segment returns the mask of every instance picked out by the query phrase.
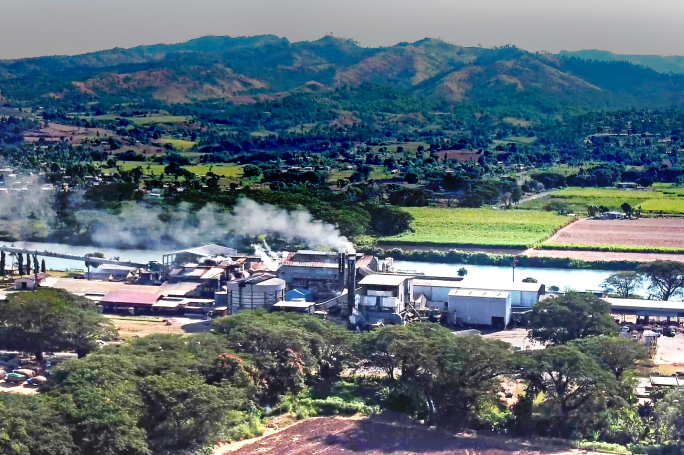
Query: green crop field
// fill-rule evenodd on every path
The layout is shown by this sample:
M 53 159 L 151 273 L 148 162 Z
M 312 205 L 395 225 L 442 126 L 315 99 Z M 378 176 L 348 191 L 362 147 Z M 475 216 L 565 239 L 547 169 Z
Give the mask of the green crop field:
M 188 150 L 193 148 L 197 143 L 193 141 L 171 138 L 160 138 L 157 142 L 161 144 L 170 144 L 174 146 L 174 148 L 181 150 Z
M 608 188 L 567 188 L 553 193 L 546 197 L 522 203 L 520 207 L 527 209 L 543 209 L 554 204 L 564 204 L 576 213 L 586 213 L 587 206 L 592 205 L 599 207 L 604 206 L 612 210 L 620 210 L 620 206 L 626 202 L 634 208 L 641 207 L 644 213 L 652 213 L 661 212 L 675 214 L 684 213 L 684 188 L 659 186 L 649 191 Z
M 215 174 L 223 178 L 234 179 L 241 177 L 243 165 L 227 164 L 200 164 L 194 165 L 183 166 L 183 168 L 193 173 L 200 175 L 205 175 L 211 170 Z M 166 165 L 156 163 L 133 161 L 121 161 L 116 164 L 123 170 L 129 171 L 138 167 L 142 168 L 145 175 L 150 175 L 153 173 L 158 176 L 164 173 Z M 104 173 L 111 173 L 116 172 L 116 169 L 105 169 Z
M 525 247 L 538 243 L 552 236 L 557 230 L 574 220 L 566 216 L 559 216 L 554 213 L 541 211 L 477 209 L 453 209 L 428 207 L 429 208 L 405 208 L 414 218 L 412 225 L 413 232 L 406 232 L 396 236 L 378 239 L 387 243 L 399 243 L 420 244 L 498 246 Z
M 148 125 L 156 123 L 165 123 L 169 124 L 182 123 L 187 123 L 192 117 L 184 116 L 157 115 L 142 117 L 125 117 L 109 114 L 105 115 L 95 116 L 82 116 L 81 118 L 93 121 L 117 121 L 120 119 L 125 119 L 137 125 Z

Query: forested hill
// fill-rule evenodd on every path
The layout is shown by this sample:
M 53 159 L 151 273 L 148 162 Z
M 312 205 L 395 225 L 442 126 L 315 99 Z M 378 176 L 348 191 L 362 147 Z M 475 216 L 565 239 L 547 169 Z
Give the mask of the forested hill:
M 450 102 L 466 102 L 483 107 L 520 106 L 549 109 L 572 105 L 585 105 L 593 107 L 660 107 L 684 104 L 684 75 L 662 73 L 626 62 L 604 62 L 529 52 L 510 46 L 492 49 L 463 47 L 431 39 L 384 48 L 363 48 L 352 41 L 328 36 L 313 42 L 292 42 L 272 35 L 251 37 L 204 37 L 179 44 L 144 46 L 128 49 L 115 49 L 77 56 L 58 56 L 0 62 L 0 102 L 11 104 L 26 102 L 77 104 L 98 101 L 103 105 L 127 102 L 141 102 L 175 105 L 217 100 L 243 104 L 275 99 L 294 93 L 321 92 L 341 86 L 369 83 L 380 85 L 412 95 Z
M 591 49 L 593 50 L 569 51 L 561 51 L 560 55 L 563 57 L 574 57 L 586 60 L 593 60 L 607 62 L 628 62 L 637 65 L 641 65 L 662 73 L 684 73 L 684 56 L 637 55 L 617 54 L 607 51 Z

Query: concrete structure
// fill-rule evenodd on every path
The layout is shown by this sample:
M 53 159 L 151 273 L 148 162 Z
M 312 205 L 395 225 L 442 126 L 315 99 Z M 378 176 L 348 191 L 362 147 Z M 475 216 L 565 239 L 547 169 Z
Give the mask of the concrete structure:
M 28 276 L 15 280 L 14 285 L 15 290 L 32 290 L 36 289 L 36 282 L 35 278 L 38 277 L 37 284 L 38 288 L 45 283 L 45 282 L 52 276 L 46 273 L 39 273 L 36 275 L 32 275 Z
M 504 327 L 509 324 L 511 315 L 511 296 L 510 292 L 498 291 L 464 290 L 453 289 L 449 294 L 449 301 L 448 305 L 449 317 L 450 322 L 484 326 Z
M 608 298 L 603 298 L 603 300 L 611 304 L 611 313 L 618 314 L 657 317 L 684 317 L 684 302 L 650 300 L 630 299 Z
M 279 278 L 283 279 L 292 287 L 299 287 L 311 290 L 318 294 L 330 295 L 340 291 L 346 286 L 347 264 L 348 258 L 356 258 L 354 266 L 355 273 L 362 269 L 366 270 L 370 273 L 376 272 L 380 266 L 377 258 L 360 254 L 342 255 L 338 253 L 322 252 L 307 250 L 302 250 L 295 253 L 291 253 L 284 259 L 279 268 L 278 273 Z
M 285 281 L 268 274 L 263 274 L 227 282 L 225 287 L 225 291 L 216 293 L 216 304 L 219 306 L 228 306 L 231 310 L 231 314 L 236 314 L 243 310 L 253 310 L 263 308 L 269 308 L 277 303 L 285 300 L 285 295 L 286 285 Z
M 286 311 L 295 312 L 306 313 L 310 315 L 314 314 L 316 310 L 316 306 L 315 303 L 302 300 L 295 301 L 284 301 L 276 303 L 273 307 L 274 310 Z
M 209 244 L 200 247 L 192 248 L 178 251 L 164 255 L 162 260 L 163 266 L 168 267 L 174 264 L 195 263 L 200 261 L 219 257 L 224 258 L 229 258 L 237 255 L 237 250 L 230 248 L 214 244 Z
M 91 279 L 107 281 L 125 281 L 133 277 L 134 272 L 136 272 L 139 268 L 116 265 L 101 264 L 101 265 L 87 273 L 87 278 Z
M 417 277 L 414 281 L 414 300 L 422 294 L 426 296 L 428 307 L 444 309 L 448 306 L 449 294 L 453 289 L 466 290 L 474 290 L 507 292 L 511 294 L 511 304 L 513 308 L 529 309 L 536 304 L 545 292 L 545 286 L 539 283 L 505 282 L 481 282 L 455 277 Z
M 418 277 L 414 279 L 413 296 L 415 300 L 419 299 L 421 295 L 425 296 L 427 307 L 434 308 L 442 310 L 446 310 L 448 306 L 449 294 L 453 289 L 458 289 L 462 282 L 462 278 L 436 278 Z
M 409 275 L 381 274 L 374 274 L 366 277 L 357 284 L 361 287 L 356 296 L 356 315 L 352 314 L 350 321 L 354 324 L 375 324 L 379 322 L 388 323 L 403 323 L 403 315 L 409 305 L 413 305 L 413 276 Z M 355 316 L 360 315 L 361 319 Z

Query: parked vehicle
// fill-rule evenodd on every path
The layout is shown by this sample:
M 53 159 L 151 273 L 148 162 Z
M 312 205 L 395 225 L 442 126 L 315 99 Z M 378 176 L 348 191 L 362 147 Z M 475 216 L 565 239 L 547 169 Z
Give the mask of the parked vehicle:
M 21 384 L 27 380 L 27 376 L 17 373 L 10 373 L 6 375 L 5 381 L 9 383 L 17 384 Z
M 676 336 L 677 332 L 677 328 L 673 326 L 671 326 L 667 328 L 665 332 L 666 336 L 671 337 L 672 337 Z

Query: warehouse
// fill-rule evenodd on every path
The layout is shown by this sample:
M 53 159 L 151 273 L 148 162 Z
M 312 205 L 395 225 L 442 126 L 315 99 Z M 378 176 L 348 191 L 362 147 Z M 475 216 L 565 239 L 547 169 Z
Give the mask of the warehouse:
M 275 277 L 269 274 L 262 274 L 227 282 L 224 291 L 215 293 L 216 305 L 221 306 L 228 306 L 231 310 L 231 314 L 236 314 L 243 310 L 251 310 L 263 308 L 269 308 L 281 301 L 285 301 L 285 296 L 286 284 L 284 280 Z
M 458 284 L 458 289 L 465 290 L 500 291 L 510 293 L 511 299 L 511 306 L 514 308 L 532 308 L 539 300 L 540 296 L 545 293 L 545 288 L 543 284 L 537 283 L 509 282 L 493 282 L 489 283 L 477 282 L 472 282 L 468 280 L 464 280 Z
M 510 321 L 512 304 L 511 301 L 511 293 L 502 291 L 464 290 L 454 289 L 449 294 L 448 310 L 449 312 L 449 321 L 454 324 L 477 325 L 499 327 L 504 327 L 508 325 Z
M 454 289 L 458 289 L 462 282 L 462 278 L 450 277 L 446 278 L 434 277 L 421 277 L 414 279 L 413 286 L 413 296 L 415 300 L 419 299 L 421 295 L 425 296 L 428 307 L 443 310 L 447 309 L 449 298 L 449 293 Z

